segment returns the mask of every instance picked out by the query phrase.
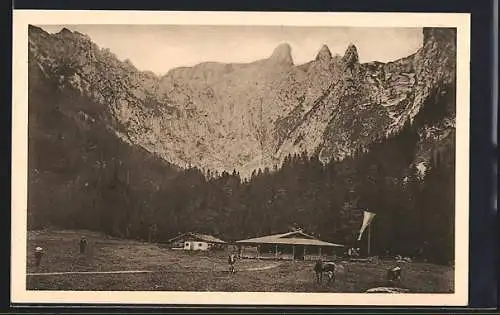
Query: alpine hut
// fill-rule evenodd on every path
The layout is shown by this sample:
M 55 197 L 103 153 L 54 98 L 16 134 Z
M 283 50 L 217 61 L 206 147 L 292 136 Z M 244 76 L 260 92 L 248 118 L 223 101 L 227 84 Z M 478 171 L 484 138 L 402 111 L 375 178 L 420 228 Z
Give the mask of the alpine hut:
M 335 257 L 338 250 L 344 247 L 343 245 L 328 242 L 320 240 L 313 236 L 305 233 L 301 230 L 253 238 L 237 241 L 235 243 L 238 247 L 240 257 L 245 258 L 270 259 L 305 260 L 315 260 L 319 258 L 324 258 Z
M 213 249 L 223 249 L 226 242 L 218 238 L 211 235 L 189 232 L 177 236 L 169 240 L 170 248 L 175 249 L 179 249 L 195 251 L 205 251 Z

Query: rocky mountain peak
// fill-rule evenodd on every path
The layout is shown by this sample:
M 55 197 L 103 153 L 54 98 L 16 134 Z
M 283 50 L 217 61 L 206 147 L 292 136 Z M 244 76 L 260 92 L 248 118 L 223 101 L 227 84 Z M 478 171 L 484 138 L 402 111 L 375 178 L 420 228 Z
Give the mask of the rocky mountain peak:
M 359 58 L 356 46 L 355 45 L 351 43 L 352 44 L 349 44 L 343 57 L 342 60 L 345 64 L 354 64 L 359 62 Z
M 291 46 L 287 43 L 282 43 L 275 48 L 270 58 L 269 59 L 280 63 L 293 64 L 293 59 L 291 53 Z
M 30 33 L 33 32 L 33 33 L 38 35 L 41 34 L 46 34 L 46 32 L 41 28 L 30 24 L 29 26 L 28 24 L 28 29 Z
M 73 32 L 70 30 L 66 28 L 62 28 L 58 33 L 60 35 L 64 36 L 68 36 L 73 35 Z
M 456 29 L 454 28 L 424 28 L 423 31 L 423 41 L 424 45 L 429 42 L 437 42 L 444 43 L 449 42 L 454 40 L 456 35 Z
M 316 57 L 316 60 L 319 61 L 326 62 L 331 60 L 332 59 L 332 55 L 331 52 L 326 44 L 320 48 L 320 49 Z

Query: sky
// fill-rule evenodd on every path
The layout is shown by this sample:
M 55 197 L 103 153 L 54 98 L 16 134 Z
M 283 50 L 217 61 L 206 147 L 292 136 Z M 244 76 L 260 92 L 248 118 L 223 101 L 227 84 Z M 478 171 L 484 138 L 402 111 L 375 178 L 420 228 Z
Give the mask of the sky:
M 122 60 L 129 59 L 139 70 L 150 71 L 161 75 L 173 68 L 183 66 L 192 66 L 201 62 L 213 61 L 217 62 L 236 63 L 250 62 L 269 57 L 277 46 L 282 43 L 290 43 L 294 64 L 302 64 L 314 59 L 321 46 L 326 44 L 332 53 L 343 55 L 350 42 L 356 45 L 361 62 L 377 61 L 386 62 L 398 59 L 414 53 L 422 45 L 422 28 L 371 28 L 349 27 L 304 27 L 282 26 L 210 26 L 188 25 L 38 25 L 49 33 L 59 32 L 63 27 L 88 35 L 100 48 L 107 48 Z

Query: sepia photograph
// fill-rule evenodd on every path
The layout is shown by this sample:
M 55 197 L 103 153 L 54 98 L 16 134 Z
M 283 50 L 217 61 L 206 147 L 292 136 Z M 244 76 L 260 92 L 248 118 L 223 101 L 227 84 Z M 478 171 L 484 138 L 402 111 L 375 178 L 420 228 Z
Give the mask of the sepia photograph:
M 68 12 L 14 11 L 14 50 L 13 149 L 12 257 L 13 297 L 20 302 L 159 303 L 204 304 L 421 305 L 463 305 L 467 303 L 468 207 L 469 16 L 464 14 L 303 14 L 148 12 Z

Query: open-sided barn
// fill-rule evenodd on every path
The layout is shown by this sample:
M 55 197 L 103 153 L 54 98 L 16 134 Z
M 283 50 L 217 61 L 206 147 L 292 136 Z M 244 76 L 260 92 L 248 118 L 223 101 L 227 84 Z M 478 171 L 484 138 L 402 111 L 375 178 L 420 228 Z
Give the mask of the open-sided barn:
M 175 237 L 169 240 L 170 247 L 174 249 L 193 250 L 199 250 L 203 251 L 213 249 L 223 249 L 226 242 L 222 240 L 211 235 L 196 233 L 189 232 Z
M 244 258 L 262 258 L 300 260 L 313 260 L 322 257 L 328 257 L 335 256 L 338 250 L 345 246 L 323 241 L 316 238 L 301 231 L 293 231 L 287 233 L 265 236 L 237 241 L 235 242 L 239 249 L 239 255 Z

